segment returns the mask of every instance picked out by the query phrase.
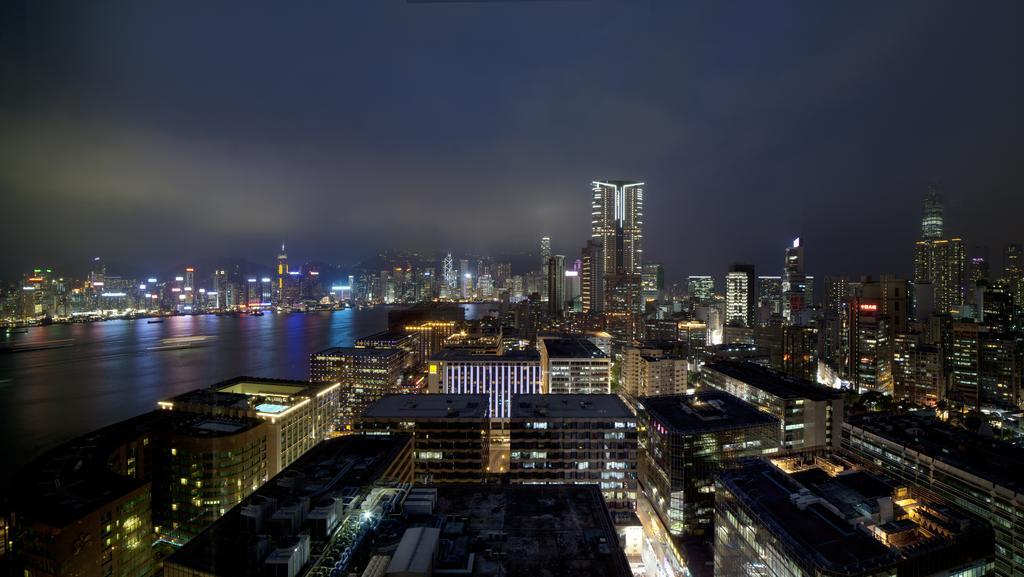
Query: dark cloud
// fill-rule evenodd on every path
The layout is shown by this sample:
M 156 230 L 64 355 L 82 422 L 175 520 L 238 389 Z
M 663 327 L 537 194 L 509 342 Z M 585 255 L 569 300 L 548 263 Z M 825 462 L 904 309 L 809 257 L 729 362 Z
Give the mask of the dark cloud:
M 267 261 L 280 239 L 288 240 L 296 257 L 351 262 L 381 247 L 481 250 L 529 250 L 543 233 L 552 235 L 556 250 L 574 255 L 588 235 L 591 178 L 640 178 L 648 182 L 647 255 L 665 262 L 670 276 L 723 271 L 731 261 L 751 261 L 765 274 L 781 268 L 781 248 L 796 234 L 806 238 L 811 273 L 908 273 L 921 193 L 930 179 L 946 182 L 949 228 L 974 245 L 1020 241 L 1024 114 L 1024 38 L 1015 29 L 1024 9 L 1018 2 L 787 3 L 573 2 L 404 3 L 384 0 L 291 6 L 267 3 L 7 3 L 0 11 L 0 192 L 4 215 L 0 241 L 15 248 L 0 255 L 4 276 L 41 262 L 65 263 L 101 253 L 113 260 L 158 266 L 214 253 Z

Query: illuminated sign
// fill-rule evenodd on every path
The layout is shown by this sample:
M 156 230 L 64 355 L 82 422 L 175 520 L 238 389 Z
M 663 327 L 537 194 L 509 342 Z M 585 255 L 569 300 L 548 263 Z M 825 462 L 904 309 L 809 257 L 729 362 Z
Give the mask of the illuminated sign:
M 877 311 L 878 307 L 878 304 L 863 303 L 859 305 L 860 310 L 865 311 Z
M 437 374 L 438 366 L 439 365 L 434 364 L 430 364 L 429 366 L 429 370 L 430 374 Z

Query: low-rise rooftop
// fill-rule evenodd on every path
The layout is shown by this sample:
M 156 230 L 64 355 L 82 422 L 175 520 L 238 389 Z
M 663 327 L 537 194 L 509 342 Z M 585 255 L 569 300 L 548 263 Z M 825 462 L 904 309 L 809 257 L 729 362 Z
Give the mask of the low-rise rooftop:
M 540 358 L 539 353 L 535 350 L 529 349 L 525 350 L 513 349 L 507 350 L 502 354 L 492 354 L 488 353 L 480 354 L 457 349 L 443 349 L 433 355 L 429 360 L 443 362 L 535 362 L 539 362 Z
M 1024 448 L 965 430 L 939 421 L 929 412 L 915 412 L 902 414 L 872 413 L 849 417 L 844 427 L 859 428 L 928 457 L 1014 491 L 1019 494 L 1024 493 Z
M 616 418 L 629 419 L 636 417 L 618 395 L 612 394 L 542 394 L 538 395 L 513 395 L 511 407 L 511 418 Z
M 418 394 L 414 395 L 402 394 L 394 394 L 382 397 L 367 408 L 363 414 L 363 418 L 401 418 L 405 419 L 462 418 L 486 418 L 489 397 L 484 394 Z
M 743 382 L 777 397 L 785 399 L 795 399 L 802 398 L 817 401 L 821 401 L 842 398 L 842 392 L 804 379 L 779 372 L 755 363 L 738 361 L 719 361 L 704 366 L 702 370 L 707 371 L 713 371 Z
M 930 563 L 936 556 L 949 558 L 950 568 L 992 554 L 992 534 L 988 525 L 924 493 L 917 493 L 887 477 L 858 468 L 827 463 L 823 468 L 808 463 L 788 471 L 760 459 L 752 459 L 722 473 L 718 482 L 741 502 L 743 506 L 789 550 L 792 557 L 816 569 L 808 573 L 861 575 L 899 564 L 911 558 L 927 556 Z
M 579 359 L 606 359 L 607 355 L 598 348 L 590 339 L 581 336 L 579 337 L 567 337 L 541 338 L 542 345 L 546 350 L 549 358 L 564 359 L 562 358 Z
M 640 397 L 637 409 L 643 409 L 667 429 L 674 433 L 683 434 L 735 429 L 763 425 L 778 424 L 778 419 L 727 393 L 715 391 L 708 391 L 690 395 L 667 395 Z
M 365 495 L 409 443 L 409 436 L 366 437 L 351 435 L 322 442 L 230 510 L 216 522 L 171 555 L 165 563 L 180 575 L 183 569 L 197 573 L 230 577 L 265 574 L 264 563 L 295 540 L 295 535 L 309 535 L 312 542 L 312 558 L 316 558 L 325 545 L 330 530 L 337 526 L 356 495 Z

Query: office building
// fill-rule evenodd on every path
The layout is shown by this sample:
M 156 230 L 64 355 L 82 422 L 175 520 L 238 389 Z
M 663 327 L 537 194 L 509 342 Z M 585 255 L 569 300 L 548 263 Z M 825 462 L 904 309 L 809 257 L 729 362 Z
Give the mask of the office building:
M 852 286 L 849 299 L 847 328 L 847 373 L 852 384 L 861 390 L 882 392 L 891 394 L 893 390 L 892 371 L 891 317 L 884 313 L 882 283 L 865 280 Z
M 337 395 L 340 403 L 339 426 L 340 430 L 351 430 L 356 419 L 370 404 L 387 394 L 402 392 L 402 379 L 408 353 L 402 349 L 376 349 L 349 347 L 333 347 L 310 355 L 310 381 L 317 383 L 332 383 L 338 386 Z
M 689 297 L 699 302 L 710 301 L 714 295 L 714 277 L 706 275 L 692 275 L 688 277 L 687 286 L 687 292 Z
M 714 575 L 722 577 L 745 577 L 751 575 L 772 577 L 843 575 L 847 577 L 989 575 L 993 566 L 992 531 L 988 524 L 913 486 L 868 471 L 840 459 L 828 460 L 819 458 L 812 462 L 782 461 L 776 464 L 759 458 L 746 461 L 739 467 L 723 472 L 716 484 L 715 512 Z
M 702 367 L 700 377 L 701 390 L 719 390 L 730 394 L 754 406 L 778 419 L 780 447 L 783 451 L 828 451 L 839 447 L 844 411 L 843 392 L 810 381 L 778 372 L 756 364 L 731 361 L 720 361 Z
M 422 365 L 425 359 L 422 355 L 425 349 L 420 344 L 421 333 L 417 331 L 386 330 L 357 339 L 352 345 L 357 348 L 386 349 L 402 349 L 405 353 L 405 368 L 414 368 Z
M 945 314 L 958 309 L 964 302 L 966 286 L 966 263 L 965 250 L 962 239 L 955 237 L 943 238 L 943 222 L 944 212 L 942 199 L 937 186 L 932 184 L 924 200 L 924 215 L 922 219 L 921 239 L 915 244 L 914 284 L 919 285 L 915 290 L 915 300 L 923 300 L 933 303 L 934 313 Z M 927 297 L 917 292 L 931 292 Z
M 606 394 L 611 392 L 610 372 L 611 368 L 611 359 L 586 337 L 565 335 L 566 336 L 541 336 L 538 341 L 542 371 L 542 392 L 558 394 Z
M 902 482 L 923 487 L 958 507 L 969 511 L 991 524 L 995 533 L 995 574 L 999 577 L 1018 577 L 1024 574 L 1024 526 L 1019 522 L 1024 516 L 1024 449 L 946 424 L 925 413 L 887 414 L 869 414 L 849 418 L 844 424 L 842 446 L 862 458 L 874 463 Z
M 725 321 L 726 326 L 755 327 L 756 309 L 755 277 L 753 265 L 743 265 L 737 264 L 732 266 L 726 277 L 726 298 Z
M 782 276 L 768 276 L 757 276 L 757 304 L 759 308 L 763 308 L 767 313 L 768 318 L 778 317 L 782 318 L 783 310 L 782 281 Z
M 645 302 L 661 302 L 664 292 L 664 268 L 662 264 L 658 263 L 644 263 L 642 266 L 642 289 Z
M 661 520 L 672 536 L 704 536 L 711 529 L 714 507 L 714 478 L 728 461 L 739 458 L 778 453 L 780 427 L 778 419 L 728 394 L 716 391 L 683 396 L 677 395 L 640 398 L 637 403 L 639 462 L 639 478 L 641 486 Z
M 489 465 L 489 420 L 487 416 L 488 396 L 480 394 L 465 394 L 455 395 L 431 394 L 427 395 L 386 395 L 369 406 L 359 418 L 357 428 L 368 436 L 403 434 L 412 436 L 413 479 L 418 483 L 478 483 L 483 481 Z
M 935 406 L 945 389 L 945 374 L 942 350 L 940 345 L 929 343 L 923 334 L 918 332 L 896 334 L 893 343 L 893 371 L 894 397 L 905 401 L 913 406 Z
M 265 421 L 269 428 L 267 446 L 267 472 L 272 477 L 316 444 L 331 435 L 337 428 L 340 403 L 338 382 L 314 382 L 246 377 L 236 377 L 203 389 L 198 389 L 158 402 L 160 409 L 239 418 L 253 418 Z
M 407 436 L 365 437 L 353 435 L 325 441 L 291 465 L 195 538 L 173 553 L 164 562 L 164 576 L 169 577 L 239 577 L 257 575 L 289 577 L 321 575 L 336 569 L 344 574 L 350 555 L 342 555 L 400 505 L 405 493 L 402 483 L 411 483 L 410 440 Z
M 542 392 L 542 372 L 539 353 L 532 350 L 517 350 L 507 351 L 503 354 L 483 354 L 451 349 L 445 349 L 432 356 L 428 362 L 428 386 L 430 392 L 448 394 L 483 394 L 488 396 L 487 415 L 492 418 L 506 418 L 510 415 L 512 397 L 517 394 L 538 394 Z
M 593 484 L 599 486 L 613 518 L 618 522 L 624 522 L 632 516 L 635 509 L 637 485 L 637 440 L 636 417 L 617 395 L 544 394 L 540 395 L 519 395 L 513 398 L 510 425 L 509 480 L 513 483 L 536 484 Z
M 643 253 L 644 183 L 628 181 L 594 181 L 592 185 L 592 239 L 601 243 L 602 264 L 605 275 L 605 310 L 607 329 L 620 344 L 639 338 L 642 328 L 643 303 L 641 282 Z
M 564 255 L 554 255 L 548 258 L 546 269 L 547 280 L 546 283 L 548 307 L 548 314 L 553 318 L 561 317 L 564 313 L 565 309 L 565 259 Z
M 789 323 L 800 324 L 805 320 L 803 316 L 805 309 L 811 305 L 808 295 L 808 279 L 804 270 L 804 249 L 799 238 L 795 238 L 790 247 L 785 249 L 784 268 L 782 280 L 783 304 L 783 316 Z
M 146 419 L 139 418 L 99 430 L 50 450 L 27 465 L 13 480 L 9 490 L 12 546 L 10 562 L 26 576 L 73 575 L 100 577 L 111 574 L 147 576 L 155 574 L 157 566 L 153 551 L 152 484 L 148 477 L 144 452 L 150 443 Z
M 586 246 L 582 249 L 581 260 L 581 299 L 582 313 L 601 313 L 604 309 L 605 300 L 604 291 L 604 261 L 602 257 L 602 246 L 599 240 L 588 240 Z

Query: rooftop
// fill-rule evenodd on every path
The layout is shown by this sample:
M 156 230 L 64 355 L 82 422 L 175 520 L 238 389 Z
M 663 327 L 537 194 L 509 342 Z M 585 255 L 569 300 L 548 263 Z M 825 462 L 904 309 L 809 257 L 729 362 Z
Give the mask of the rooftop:
M 554 358 L 569 358 L 580 359 L 595 358 L 606 359 L 607 357 L 591 340 L 585 337 L 559 337 L 555 338 L 545 338 L 541 339 L 542 346 L 546 349 L 549 357 Z
M 785 374 L 754 363 L 735 361 L 719 361 L 702 367 L 706 371 L 714 371 L 741 381 L 775 396 L 785 399 L 795 399 L 802 398 L 817 401 L 829 400 L 842 398 L 842 392 L 807 380 Z
M 159 402 L 159 406 L 166 409 L 179 408 L 183 405 L 198 405 L 212 407 L 251 409 L 267 414 L 280 413 L 302 400 L 312 397 L 334 386 L 332 383 L 313 383 L 306 381 L 259 378 L 243 376 L 221 382 L 204 389 L 196 389 Z
M 316 511 L 334 508 L 334 500 L 343 500 L 361 492 L 377 481 L 409 442 L 408 436 L 368 437 L 350 435 L 321 442 L 169 557 L 165 562 L 200 572 L 228 577 L 262 574 L 264 561 L 296 534 L 305 533 L 313 535 L 314 548 L 320 549 L 324 543 L 310 526 L 323 516 Z M 290 512 L 297 507 L 308 513 L 296 517 Z M 298 528 L 291 524 L 301 517 Z
M 511 409 L 511 418 L 615 418 L 632 419 L 636 417 L 617 394 L 544 394 L 540 395 L 513 395 Z
M 726 393 L 717 391 L 708 391 L 690 395 L 666 395 L 642 397 L 638 400 L 638 409 L 643 409 L 666 428 L 675 433 L 683 434 L 735 429 L 763 425 L 778 425 L 778 419 Z
M 945 549 L 943 556 L 963 558 L 947 561 L 953 566 L 975 560 L 987 542 L 991 556 L 992 536 L 987 525 L 924 494 L 914 493 L 889 478 L 854 467 L 824 465 L 828 470 L 810 464 L 787 472 L 760 458 L 743 461 L 742 466 L 723 472 L 719 481 L 734 496 L 789 549 L 793 557 L 824 572 L 858 574 L 897 564 L 908 558 L 920 556 L 936 557 L 936 549 Z
M 928 411 L 902 414 L 872 413 L 848 417 L 849 426 L 860 428 L 934 459 L 1011 490 L 1019 494 L 1024 494 L 1024 448 L 973 433 L 936 420 Z
M 489 396 L 482 394 L 462 394 L 458 395 L 430 394 L 409 395 L 405 394 L 385 395 L 364 410 L 363 416 L 370 418 L 475 418 L 482 419 L 486 417 Z
M 590 577 L 631 577 L 630 567 L 618 542 L 614 526 L 599 489 L 593 485 L 460 485 L 416 488 L 415 493 L 435 495 L 437 499 L 427 511 L 408 515 L 405 527 L 399 530 L 407 547 L 401 554 L 395 549 L 393 560 L 405 567 L 409 559 L 422 557 L 433 558 L 433 570 L 464 571 L 459 574 L 475 577 L 559 577 L 569 575 L 586 575 Z M 440 529 L 437 539 L 423 539 L 427 536 L 416 530 L 422 526 Z M 368 559 L 381 551 L 366 547 L 359 554 Z M 421 543 L 431 548 L 419 555 L 409 549 Z
M 464 350 L 452 349 L 443 349 L 431 356 L 430 360 L 437 361 L 486 362 L 539 362 L 540 358 L 539 353 L 535 350 L 522 350 L 514 349 L 506 350 L 502 355 L 488 354 L 476 354 Z
M 413 338 L 413 335 L 407 332 L 403 332 L 395 330 L 386 330 L 356 339 L 355 345 L 359 347 L 364 343 L 380 343 L 378 342 L 394 343 Z
M 193 437 L 212 438 L 236 434 L 263 424 L 262 420 L 245 418 L 215 417 L 172 411 L 156 410 L 95 431 L 58 446 L 30 462 L 15 476 L 9 494 L 15 510 L 26 517 L 57 527 L 62 527 L 137 489 L 147 485 L 147 481 L 129 477 L 111 469 L 110 457 L 123 445 L 162 433 L 169 433 Z
M 339 357 L 344 356 L 348 357 L 371 358 L 384 358 L 392 356 L 405 354 L 405 350 L 398 348 L 377 348 L 355 347 L 331 347 L 311 354 L 313 358 L 320 357 Z

